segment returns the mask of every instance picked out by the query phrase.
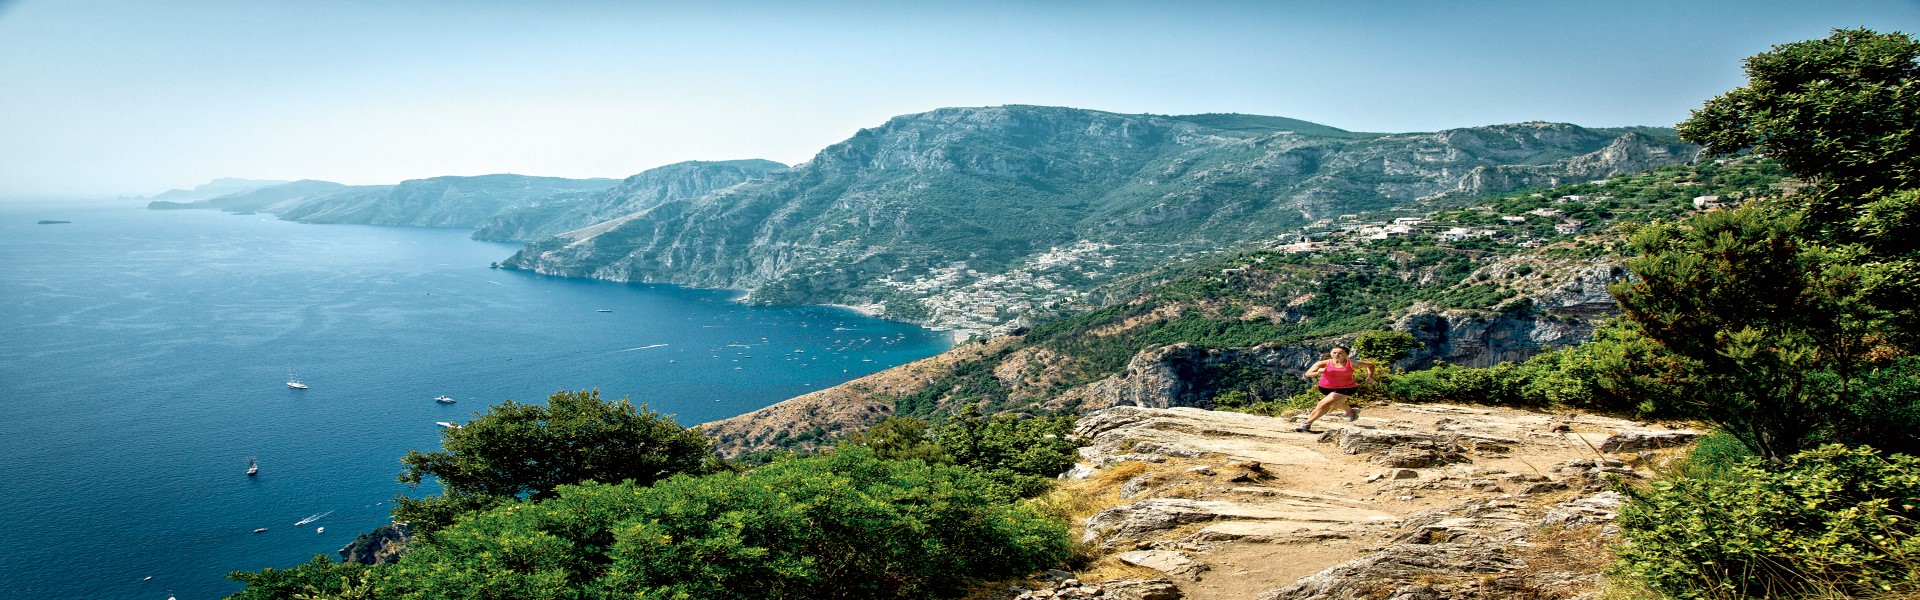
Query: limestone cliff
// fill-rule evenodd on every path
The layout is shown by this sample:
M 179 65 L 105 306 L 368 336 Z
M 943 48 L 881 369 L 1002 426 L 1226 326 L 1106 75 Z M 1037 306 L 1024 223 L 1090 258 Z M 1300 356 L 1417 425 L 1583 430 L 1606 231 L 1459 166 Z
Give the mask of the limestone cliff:
M 1502 362 L 1521 362 L 1546 350 L 1578 345 L 1590 340 L 1598 323 L 1620 312 L 1606 286 L 1626 279 L 1629 274 L 1617 258 L 1567 260 L 1556 277 L 1541 269 L 1536 289 L 1493 310 L 1445 309 L 1419 303 L 1399 315 L 1391 328 L 1410 333 L 1424 345 L 1399 366 L 1412 369 L 1431 367 L 1437 360 L 1460 366 L 1485 367 Z M 1497 279 L 1515 272 L 1516 265 L 1537 265 L 1548 261 L 1536 256 L 1524 255 L 1507 258 L 1479 271 Z
M 652 208 L 666 202 L 690 200 L 783 169 L 787 166 L 770 160 L 688 161 L 651 169 L 627 178 L 610 190 L 548 197 L 490 216 L 480 223 L 473 235 L 473 239 L 493 241 L 536 241 Z

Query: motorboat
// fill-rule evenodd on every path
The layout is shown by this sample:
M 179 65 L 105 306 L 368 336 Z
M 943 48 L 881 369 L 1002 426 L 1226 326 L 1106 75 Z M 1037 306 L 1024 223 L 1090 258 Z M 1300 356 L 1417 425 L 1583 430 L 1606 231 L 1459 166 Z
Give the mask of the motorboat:
M 247 476 L 252 477 L 257 475 L 259 468 L 256 460 L 249 458 L 249 466 L 246 472 Z
M 434 398 L 435 402 L 443 404 L 452 404 L 457 402 L 456 400 L 448 396 L 444 395 L 441 395 Z
M 309 386 L 299 381 L 292 371 L 290 369 L 288 379 L 286 384 L 289 388 L 296 389 L 308 389 Z
M 456 424 L 451 422 L 443 421 L 436 421 L 435 423 L 441 427 L 451 429 L 460 427 Z

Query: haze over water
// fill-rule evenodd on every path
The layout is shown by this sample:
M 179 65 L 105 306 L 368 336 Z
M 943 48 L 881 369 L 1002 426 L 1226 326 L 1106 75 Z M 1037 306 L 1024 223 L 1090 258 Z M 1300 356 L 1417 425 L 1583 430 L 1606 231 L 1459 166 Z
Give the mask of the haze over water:
M 555 390 L 599 388 L 606 398 L 630 397 L 689 425 L 730 416 L 945 350 L 950 342 L 940 333 L 823 307 L 754 307 L 735 303 L 733 292 L 560 279 L 486 268 L 518 246 L 470 241 L 467 230 L 301 224 L 207 211 L 147 211 L 124 202 L 112 205 L 0 205 L 0 375 L 0 540 L 0 593 L 32 598 L 213 598 L 239 590 L 225 572 L 297 565 L 316 553 L 331 554 L 358 533 L 386 523 L 391 496 L 426 494 L 395 482 L 406 449 L 438 450 L 438 421 L 463 422 L 501 400 L 539 402 Z M 284 384 L 290 370 L 312 388 L 294 391 Z M 244 475 L 249 458 L 259 459 L 259 477 Z M 42 219 L 69 220 L 70 224 L 36 225 Z

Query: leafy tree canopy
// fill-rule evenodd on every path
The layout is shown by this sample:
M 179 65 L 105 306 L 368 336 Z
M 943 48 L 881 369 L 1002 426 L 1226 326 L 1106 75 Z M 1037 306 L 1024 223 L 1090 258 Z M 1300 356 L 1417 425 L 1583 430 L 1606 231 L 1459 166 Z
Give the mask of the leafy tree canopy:
M 1706 145 L 1711 152 L 1730 153 L 1751 148 L 1776 159 L 1790 172 L 1813 178 L 1828 188 L 1810 207 L 1815 217 L 1824 221 L 1830 211 L 1853 207 L 1858 200 L 1889 191 L 1920 187 L 1920 90 L 1920 41 L 1901 33 L 1882 34 L 1863 29 L 1837 30 L 1828 38 L 1781 45 L 1745 60 L 1749 84 L 1710 100 L 1677 128 L 1683 139 Z
M 403 497 L 396 498 L 395 519 L 414 523 L 417 531 L 430 532 L 451 522 L 455 517 L 515 498 L 541 499 L 552 495 L 557 486 L 588 481 L 615 482 L 630 480 L 645 485 L 679 473 L 700 473 L 709 469 L 710 450 L 708 440 L 695 431 L 680 426 L 669 418 L 624 400 L 606 403 L 595 391 L 555 392 L 544 406 L 508 401 L 494 406 L 471 422 L 442 431 L 442 452 L 408 451 L 400 481 L 417 485 L 431 475 L 445 488 L 440 496 L 422 500 Z

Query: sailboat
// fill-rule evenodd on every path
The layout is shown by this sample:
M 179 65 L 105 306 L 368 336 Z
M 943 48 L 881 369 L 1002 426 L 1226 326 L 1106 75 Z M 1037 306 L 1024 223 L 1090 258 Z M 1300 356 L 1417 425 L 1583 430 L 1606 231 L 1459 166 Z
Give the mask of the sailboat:
M 259 468 L 255 459 L 249 458 L 249 466 L 246 472 L 247 476 L 252 477 L 257 475 Z
M 290 368 L 288 380 L 286 384 L 289 388 L 296 389 L 308 389 L 309 386 L 299 381 L 294 375 L 293 371 Z

